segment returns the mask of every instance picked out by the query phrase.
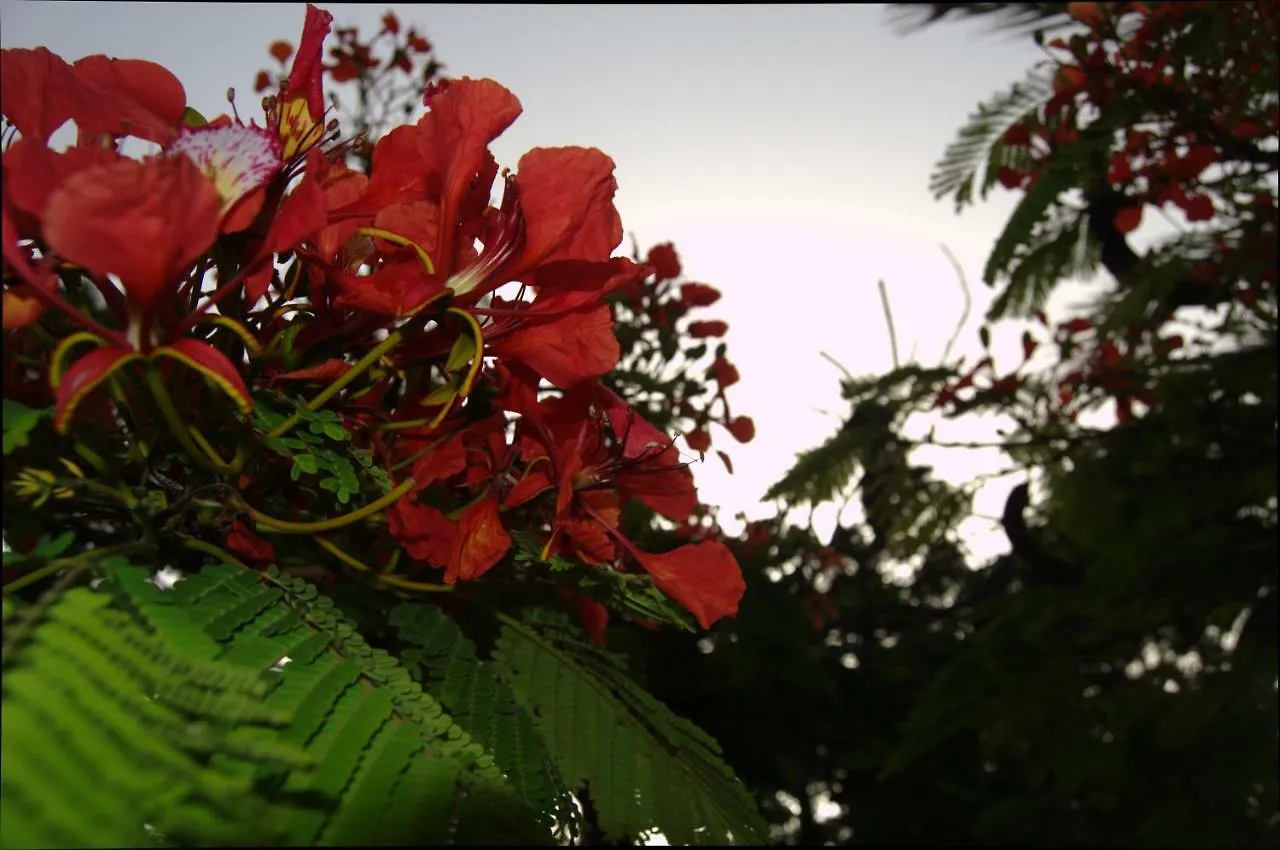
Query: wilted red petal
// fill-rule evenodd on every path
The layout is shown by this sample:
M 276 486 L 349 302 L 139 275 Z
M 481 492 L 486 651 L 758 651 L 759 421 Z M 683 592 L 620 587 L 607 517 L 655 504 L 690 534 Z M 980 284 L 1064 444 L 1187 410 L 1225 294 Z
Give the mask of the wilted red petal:
M 683 546 L 664 554 L 636 553 L 637 559 L 654 580 L 656 586 L 692 614 L 705 630 L 724 616 L 736 616 L 746 585 L 739 567 L 731 552 L 719 541 L 704 541 Z
M 591 311 L 568 314 L 561 318 L 525 328 L 493 343 L 490 353 L 499 358 L 507 358 L 527 365 L 557 387 L 567 388 L 587 379 L 604 375 L 616 365 L 620 356 L 620 349 L 613 331 L 613 316 L 610 306 L 602 305 Z
M 140 163 L 129 160 L 86 169 L 69 177 L 50 197 L 45 210 L 44 231 L 48 243 L 59 255 L 100 275 L 117 274 L 124 282 L 128 298 L 146 313 L 163 290 L 176 287 L 197 258 L 210 246 L 218 232 L 222 200 L 213 184 L 186 157 L 156 157 Z
M 124 365 L 140 357 L 136 352 L 119 348 L 99 348 L 81 357 L 66 370 L 57 389 L 54 419 L 55 430 L 59 433 L 65 433 L 77 406 L 99 385 Z
M 459 531 L 454 540 L 452 557 L 444 579 L 447 584 L 458 580 L 471 580 L 479 577 L 492 568 L 510 548 L 511 541 L 502 525 L 499 514 L 497 498 L 492 493 L 463 512 L 458 525 Z
M 153 356 L 174 358 L 200 372 L 217 384 L 243 412 L 247 413 L 252 408 L 252 398 L 243 378 L 237 369 L 227 357 L 218 350 L 207 343 L 190 338 L 179 340 L 171 345 L 160 347 L 153 352 Z
M 617 189 L 613 160 L 596 148 L 562 147 L 558 148 L 534 148 L 521 158 L 516 178 L 521 206 L 525 219 L 525 247 L 518 264 L 520 269 L 531 269 L 542 263 L 560 260 L 606 261 L 622 239 L 621 220 L 613 202 Z
M 329 12 L 321 10 L 308 3 L 300 44 L 287 81 L 286 94 L 301 94 L 306 97 L 309 114 L 313 121 L 320 121 L 324 113 L 322 53 L 323 43 L 331 28 L 332 16 Z

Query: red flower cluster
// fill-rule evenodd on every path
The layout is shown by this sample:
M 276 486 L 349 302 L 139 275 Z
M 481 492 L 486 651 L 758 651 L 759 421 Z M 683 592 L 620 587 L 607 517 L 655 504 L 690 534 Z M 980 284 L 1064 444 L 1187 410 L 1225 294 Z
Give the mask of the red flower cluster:
M 544 559 L 558 553 L 607 570 L 641 569 L 705 627 L 735 612 L 745 587 L 737 563 L 723 543 L 704 539 L 661 554 L 642 552 L 618 530 L 622 501 L 633 498 L 675 521 L 685 521 L 698 505 L 693 480 L 669 439 L 598 382 L 620 358 L 608 296 L 670 272 L 675 255 L 654 254 L 649 265 L 612 255 L 622 237 L 612 159 L 593 147 L 536 148 L 502 174 L 488 147 L 522 112 L 516 96 L 492 80 L 459 79 L 431 94 L 424 118 L 387 134 L 373 147 L 371 177 L 351 169 L 324 108 L 320 75 L 361 59 L 348 50 L 328 69 L 320 62 L 331 17 L 310 5 L 299 47 L 277 42 L 271 54 L 293 65 L 265 106 L 264 127 L 225 116 L 207 122 L 187 106 L 181 84 L 159 65 L 92 57 L 70 66 L 46 50 L 4 50 L 4 114 L 22 136 L 4 151 L 3 224 L 5 327 L 23 329 L 52 309 L 75 323 L 49 363 L 59 431 L 71 429 L 83 401 L 135 404 L 137 393 L 113 402 L 99 391 L 112 376 L 131 389 L 139 376 L 170 420 L 181 416 L 165 399 L 177 367 L 194 369 L 247 415 L 258 388 L 328 383 L 320 398 L 387 470 L 398 498 L 386 512 L 389 531 L 413 560 L 443 570 L 446 583 L 475 580 L 494 569 L 512 545 L 509 529 L 544 534 Z M 271 475 L 244 472 L 245 459 L 223 460 L 213 443 L 179 421 L 175 433 L 195 462 L 256 492 Z M 110 316 L 98 319 L 67 302 L 66 277 L 78 276 L 102 295 Z M 159 143 L 161 152 L 138 161 L 117 153 L 115 142 L 128 134 Z M 81 130 L 77 145 L 55 153 L 46 140 L 68 118 Z M 234 529 L 236 551 L 273 558 L 242 522 Z M 707 304 L 719 296 L 708 286 L 685 284 L 688 304 Z M 714 368 L 722 386 L 737 380 L 737 370 L 721 357 Z M 751 421 L 742 416 L 728 424 L 738 439 L 751 439 Z M 689 329 L 694 336 L 723 334 L 723 322 Z M 400 23 L 389 14 L 382 31 L 396 36 Z M 489 204 L 497 181 L 501 203 Z

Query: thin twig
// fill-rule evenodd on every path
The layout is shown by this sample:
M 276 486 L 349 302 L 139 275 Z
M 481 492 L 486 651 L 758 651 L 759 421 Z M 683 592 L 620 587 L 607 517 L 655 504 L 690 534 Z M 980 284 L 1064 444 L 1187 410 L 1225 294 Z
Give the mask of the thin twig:
M 961 286 L 964 297 L 964 309 L 961 317 L 954 331 L 945 348 L 941 359 L 944 364 L 948 360 L 950 353 L 960 334 L 970 314 L 972 303 L 970 291 L 963 270 L 954 255 L 944 243 L 940 243 L 940 247 L 952 265 Z
M 878 286 L 879 294 L 883 309 L 889 334 L 893 366 L 895 370 L 900 369 L 896 332 L 888 299 L 886 286 L 883 280 L 878 280 Z
M 835 366 L 845 375 L 846 379 L 852 382 L 854 377 L 847 368 L 828 353 L 824 351 L 819 355 Z

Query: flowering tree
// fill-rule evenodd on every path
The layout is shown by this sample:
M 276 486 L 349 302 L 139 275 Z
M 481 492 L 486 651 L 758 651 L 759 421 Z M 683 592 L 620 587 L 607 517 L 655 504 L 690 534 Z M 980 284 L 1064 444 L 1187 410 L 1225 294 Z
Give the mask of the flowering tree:
M 779 521 L 752 525 L 742 540 L 730 541 L 749 585 L 741 616 L 709 639 L 715 650 L 694 656 L 684 635 L 665 633 L 644 655 L 653 692 L 712 732 L 759 799 L 780 840 L 799 843 L 1194 846 L 1271 846 L 1280 827 L 1277 784 L 1276 317 L 1277 20 L 1273 2 L 1250 3 L 937 4 L 939 9 L 997 14 L 1053 28 L 1036 37 L 1048 56 L 1023 83 L 983 103 L 947 150 L 932 179 L 935 191 L 965 207 L 989 191 L 1012 191 L 1019 200 L 984 272 L 996 298 L 979 337 L 1021 340 L 1019 355 L 904 366 L 884 375 L 846 375 L 841 385 L 851 413 L 829 440 L 804 453 L 770 492 L 786 507 L 852 502 L 859 509 L 829 541 Z M 965 555 L 956 525 L 970 516 L 978 480 L 952 486 L 935 478 L 918 446 L 934 451 L 991 446 L 1027 479 L 990 520 L 1011 551 L 982 563 Z M 988 443 L 947 443 L 944 422 L 997 416 L 1003 432 Z M 1099 275 L 1092 303 L 1057 309 L 1048 299 L 1065 279 Z M 1134 230 L 1152 220 L 1169 225 L 1141 249 Z
M 723 392 L 737 377 L 722 345 L 708 367 L 717 385 L 660 375 L 646 345 L 703 359 L 722 322 L 689 323 L 672 343 L 676 320 L 713 300 L 714 289 L 673 282 L 680 272 L 671 246 L 659 246 L 646 259 L 612 256 L 622 237 L 611 159 L 594 148 L 535 148 L 501 172 L 487 146 L 521 114 L 518 98 L 494 80 L 441 80 L 433 60 L 414 78 L 413 59 L 431 45 L 389 14 L 378 37 L 392 44 L 389 60 L 339 30 L 331 64 L 322 55 L 332 16 L 310 5 L 298 47 L 278 41 L 270 53 L 289 69 L 258 84 L 269 91 L 261 122 L 196 113 L 164 67 L 89 56 L 72 64 L 42 48 L 3 52 L 5 844 L 545 842 L 639 836 L 659 828 L 674 843 L 752 841 L 762 833 L 752 798 L 723 761 L 716 741 L 642 690 L 620 657 L 604 649 L 608 612 L 646 628 L 704 630 L 737 613 L 745 584 L 729 547 L 698 530 L 699 501 L 672 429 L 685 429 L 695 450 L 709 448 L 708 424 L 720 421 L 739 440 L 751 439 L 750 418 L 730 415 Z M 394 128 L 394 71 L 427 83 L 421 120 Z M 356 84 L 355 136 L 344 137 L 325 105 L 324 78 Z M 655 517 L 693 529 L 678 545 L 656 550 L 640 541 Z M 120 152 L 125 137 L 152 143 L 155 152 L 138 160 Z M 70 119 L 76 144 L 56 152 L 49 137 Z

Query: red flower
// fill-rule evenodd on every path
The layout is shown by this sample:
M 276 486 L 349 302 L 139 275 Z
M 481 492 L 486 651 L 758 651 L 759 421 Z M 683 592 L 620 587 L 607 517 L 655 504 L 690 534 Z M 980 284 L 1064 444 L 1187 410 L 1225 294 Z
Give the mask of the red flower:
M 723 336 L 727 332 L 728 326 L 724 321 L 713 320 L 711 321 L 695 321 L 690 323 L 688 330 L 691 337 L 698 338 L 711 338 Z
M 389 10 L 382 18 L 383 31 L 396 36 L 400 30 L 400 24 L 396 15 Z
M 232 396 L 241 409 L 247 410 L 252 401 L 236 366 L 209 344 L 187 338 L 153 349 L 162 338 L 157 332 L 157 319 L 174 309 L 173 298 L 194 261 L 206 251 L 217 233 L 222 201 L 212 183 L 184 157 L 152 158 L 142 163 L 126 160 L 86 169 L 69 177 L 49 197 L 44 216 L 44 235 L 52 250 L 99 276 L 116 273 L 123 283 L 129 307 L 131 339 L 113 336 L 110 347 L 83 356 L 70 368 L 58 388 L 54 425 L 63 432 L 80 400 L 117 369 L 145 354 L 176 359 L 208 376 Z
M 1114 223 L 1115 229 L 1124 235 L 1134 230 L 1140 225 L 1143 213 L 1143 206 L 1131 206 L 1121 210 L 1115 215 Z
M 721 388 L 726 388 L 736 383 L 740 380 L 740 374 L 734 365 L 722 357 L 718 357 L 713 363 L 711 368 L 714 375 L 715 379 Z
M 709 285 L 698 283 L 683 283 L 680 290 L 680 301 L 687 307 L 700 307 L 709 306 L 717 302 L 721 296 L 720 291 Z M 650 257 L 652 258 L 652 251 Z
M 672 243 L 664 243 L 653 247 L 648 251 L 647 263 L 654 268 L 657 281 L 676 279 L 681 273 L 681 265 L 677 254 Z
M 331 28 L 332 15 L 308 3 L 300 44 L 287 80 L 284 94 L 286 98 L 291 95 L 297 95 L 305 98 L 309 115 L 314 122 L 321 122 L 324 112 L 322 52 L 323 43 Z
M 283 40 L 277 40 L 270 45 L 269 50 L 270 55 L 283 65 L 293 54 L 293 48 L 290 42 Z
M 699 428 L 684 435 L 686 442 L 691 449 L 700 453 L 705 452 L 710 448 L 711 440 L 709 433 L 705 429 Z
M 273 564 L 276 560 L 276 555 L 271 543 L 253 532 L 242 522 L 237 520 L 233 525 L 229 533 L 227 541 L 227 548 L 231 553 L 255 566 Z
M 745 582 L 736 560 L 724 544 L 717 541 L 705 541 L 683 546 L 663 554 L 651 554 L 634 550 L 634 555 L 647 572 L 652 576 L 657 587 L 691 613 L 703 628 L 707 629 L 722 617 L 736 615 L 745 589 Z
M 747 416 L 738 416 L 731 420 L 727 425 L 728 431 L 741 443 L 746 443 L 751 441 L 755 435 L 755 428 L 753 420 Z

